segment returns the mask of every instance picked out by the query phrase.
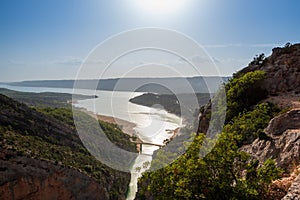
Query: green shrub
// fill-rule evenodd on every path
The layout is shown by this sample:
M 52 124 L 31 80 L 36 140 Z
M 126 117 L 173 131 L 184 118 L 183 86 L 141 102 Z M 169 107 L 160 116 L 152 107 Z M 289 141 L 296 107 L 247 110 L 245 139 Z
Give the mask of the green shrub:
M 265 59 L 265 56 L 263 52 L 262 54 L 258 55 L 257 55 L 252 59 L 254 60 L 250 62 L 250 65 L 262 65 Z
M 249 144 L 253 142 L 256 138 L 264 139 L 268 140 L 269 139 L 265 134 L 263 130 L 266 128 L 269 122 L 269 121 L 281 110 L 274 105 L 275 104 L 269 103 L 263 103 L 258 105 L 251 111 L 240 113 L 238 116 L 234 117 L 230 123 L 226 125 L 224 129 L 228 132 L 233 132 L 237 134 L 241 135 L 242 139 L 240 145 L 245 144 Z
M 261 88 L 261 83 L 265 77 L 265 72 L 261 71 L 255 71 L 253 72 L 249 72 L 238 78 L 234 78 L 230 80 L 228 84 L 225 85 L 226 92 L 227 104 L 226 122 L 229 122 L 233 117 L 237 116 L 241 112 L 249 110 L 251 106 L 255 105 L 257 103 L 268 95 L 267 91 Z

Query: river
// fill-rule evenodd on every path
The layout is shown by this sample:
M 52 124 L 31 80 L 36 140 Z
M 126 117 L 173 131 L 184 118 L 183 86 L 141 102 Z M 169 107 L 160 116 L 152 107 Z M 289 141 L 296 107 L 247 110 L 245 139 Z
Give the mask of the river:
M 144 142 L 162 145 L 164 140 L 171 136 L 167 130 L 173 130 L 182 126 L 182 120 L 177 116 L 167 112 L 163 109 L 151 108 L 134 104 L 129 102 L 129 99 L 142 94 L 137 92 L 102 91 L 84 90 L 76 90 L 76 94 L 91 95 L 97 95 L 99 98 L 82 100 L 78 101 L 74 106 L 84 108 L 97 114 L 115 117 L 124 120 L 137 124 L 135 128 L 135 134 Z M 137 189 L 137 180 L 147 168 L 142 165 L 147 162 L 151 162 L 153 152 L 159 148 L 156 146 L 143 145 L 142 151 L 136 159 L 131 171 L 131 181 L 129 187 L 129 191 L 127 196 L 127 200 L 134 200 Z M 4 85 L 0 84 L 0 87 L 23 92 L 46 92 L 69 93 L 74 93 L 73 89 L 63 88 L 28 87 L 21 87 Z

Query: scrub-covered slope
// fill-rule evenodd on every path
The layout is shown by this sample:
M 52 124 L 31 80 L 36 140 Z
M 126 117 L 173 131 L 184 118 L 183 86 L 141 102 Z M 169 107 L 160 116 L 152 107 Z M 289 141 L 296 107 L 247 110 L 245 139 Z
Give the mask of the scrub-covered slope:
M 72 112 L 65 108 L 53 109 L 38 109 L 40 112 L 21 103 L 15 101 L 3 95 L 0 95 L 0 197 L 6 199 L 125 199 L 130 179 L 130 174 L 117 171 L 109 168 L 98 161 L 84 148 L 77 134 L 73 123 L 69 123 L 72 116 Z M 124 133 L 113 131 L 117 128 L 106 123 L 107 134 L 115 133 L 112 138 L 120 137 L 121 141 L 130 139 L 125 137 L 123 139 L 120 134 L 125 135 Z M 128 150 L 136 151 L 135 146 L 128 146 Z M 85 117 L 89 118 L 87 114 L 82 113 Z

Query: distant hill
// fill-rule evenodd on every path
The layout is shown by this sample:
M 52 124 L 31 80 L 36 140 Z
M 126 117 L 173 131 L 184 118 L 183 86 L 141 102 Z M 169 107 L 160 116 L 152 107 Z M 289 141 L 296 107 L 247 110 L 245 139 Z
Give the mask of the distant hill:
M 97 98 L 97 96 L 88 95 L 84 95 L 74 94 L 74 95 L 66 93 L 40 92 L 42 93 L 25 92 L 21 92 L 7 89 L 3 88 L 0 88 L 0 94 L 2 94 L 11 98 L 17 101 L 24 103 L 29 106 L 40 107 L 71 107 L 70 101 L 75 100 L 82 100 L 86 99 Z
M 160 94 L 146 93 L 139 96 L 137 96 L 129 100 L 132 104 L 133 103 L 140 105 L 151 107 L 155 105 L 161 105 L 167 111 L 183 118 L 184 122 L 185 125 L 189 127 L 194 126 L 194 122 L 196 117 L 199 113 L 199 108 L 207 103 L 210 99 L 211 95 L 207 93 L 189 94 L 184 94 L 184 93 L 176 95 L 174 94 Z M 196 97 L 197 99 L 197 104 L 194 103 L 192 99 Z M 179 98 L 182 102 L 182 105 L 179 101 Z
M 92 89 L 96 87 L 98 90 L 119 91 L 126 91 L 149 92 L 161 94 L 170 94 L 170 86 L 172 86 L 173 92 L 178 93 L 185 93 L 185 91 L 189 91 L 188 87 L 192 87 L 195 93 L 212 93 L 216 91 L 219 87 L 222 82 L 227 82 L 230 77 L 205 76 L 201 77 L 191 77 L 185 78 L 181 77 L 169 78 L 124 78 L 93 80 L 78 80 L 76 88 L 85 89 Z M 16 86 L 31 87 L 40 87 L 63 88 L 73 88 L 75 80 L 41 80 L 37 81 L 28 81 L 8 83 L 10 85 Z M 141 86 L 140 88 L 136 88 L 137 86 Z

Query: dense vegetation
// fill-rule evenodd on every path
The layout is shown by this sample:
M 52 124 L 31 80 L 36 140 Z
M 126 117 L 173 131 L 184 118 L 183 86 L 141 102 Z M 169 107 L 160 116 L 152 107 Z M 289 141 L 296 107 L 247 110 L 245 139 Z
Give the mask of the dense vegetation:
M 238 149 L 244 144 L 248 144 L 258 137 L 267 140 L 268 138 L 263 131 L 270 119 L 276 115 L 280 110 L 275 106 L 269 103 L 256 104 L 265 97 L 259 84 L 264 78 L 264 72 L 259 71 L 255 71 L 233 78 L 225 86 L 227 97 L 227 111 L 226 124 L 217 139 L 212 139 L 204 140 L 205 135 L 199 132 L 189 146 L 186 153 L 171 164 L 157 171 L 145 173 L 139 181 L 140 186 L 137 199 L 143 199 L 152 197 L 155 199 L 266 199 L 268 195 L 269 189 L 271 182 L 279 177 L 281 173 L 280 169 L 276 168 L 275 161 L 268 160 L 260 166 L 258 161 Z M 151 168 L 155 167 L 166 160 L 166 155 L 158 153 L 156 158 L 153 162 Z M 215 142 L 216 143 L 212 150 L 205 148 L 204 142 L 207 144 Z M 205 157 L 199 155 L 208 153 Z
M 119 127 L 119 126 L 115 124 L 109 123 L 103 121 L 99 121 L 101 127 L 104 132 L 107 136 L 110 141 L 115 144 L 119 147 L 125 150 L 133 152 L 137 152 L 136 144 L 132 142 L 131 141 L 131 137 L 123 132 L 122 131 Z
M 228 132 L 234 133 L 240 135 L 241 139 L 239 145 L 252 143 L 256 138 L 259 138 L 264 140 L 268 140 L 268 138 L 262 129 L 266 128 L 269 122 L 274 116 L 280 112 L 280 110 L 276 106 L 272 104 L 267 102 L 268 103 L 262 103 L 255 106 L 253 110 L 247 112 L 239 113 L 239 115 L 234 117 L 231 122 L 227 125 L 226 125 L 224 129 Z
M 226 94 L 227 102 L 227 106 L 226 121 L 229 122 L 233 117 L 238 116 L 241 112 L 249 110 L 250 108 L 261 100 L 267 97 L 268 93 L 260 87 L 261 82 L 265 77 L 265 72 L 261 71 L 250 72 L 245 74 L 240 77 L 231 79 L 228 84 L 225 85 Z
M 119 126 L 115 124 L 109 123 L 103 121 L 99 121 L 99 123 L 102 129 L 110 141 L 115 144 L 119 147 L 125 150 L 133 152 L 137 152 L 136 147 L 136 145 L 130 141 L 131 137 L 123 132 L 122 131 L 119 127 Z M 74 127 L 73 112 L 77 112 L 77 115 L 85 115 L 82 113 L 83 114 L 78 113 L 81 111 L 75 111 L 77 110 L 72 111 L 72 109 L 66 108 L 53 108 L 47 107 L 49 108 L 38 108 L 37 110 L 47 115 L 57 119 L 66 123 L 73 127 Z

